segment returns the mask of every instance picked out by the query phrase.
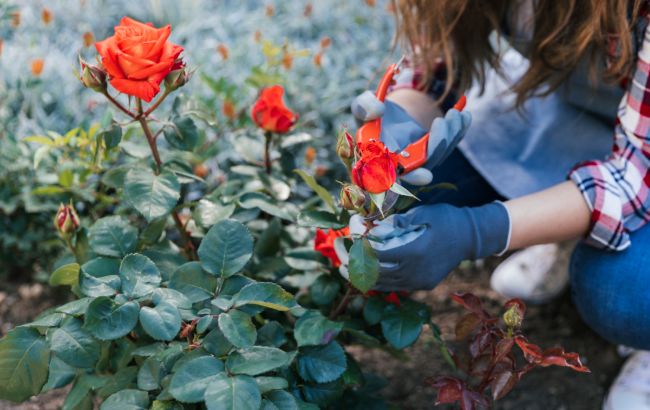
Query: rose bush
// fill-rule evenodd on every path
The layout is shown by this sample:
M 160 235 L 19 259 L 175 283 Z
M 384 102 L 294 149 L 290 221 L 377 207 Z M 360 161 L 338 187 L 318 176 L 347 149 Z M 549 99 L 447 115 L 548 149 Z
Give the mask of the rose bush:
M 399 354 L 429 328 L 445 357 L 451 357 L 431 319 L 430 308 L 402 293 L 381 294 L 371 291 L 378 274 L 378 263 L 366 236 L 350 237 L 347 227 L 352 212 L 364 214 L 369 224 L 413 200 L 410 194 L 395 182 L 391 153 L 381 146 L 357 147 L 349 134 L 343 132 L 336 149 L 349 173 L 361 162 L 358 185 L 345 184 L 339 201 L 315 179 L 324 180 L 313 138 L 302 129 L 315 118 L 296 114 L 286 107 L 301 107 L 291 92 L 284 104 L 280 74 L 301 53 L 288 46 L 264 45 L 267 63 L 252 68 L 244 86 L 217 76 L 219 65 L 199 77 L 212 92 L 240 108 L 229 108 L 223 122 L 210 101 L 172 93 L 188 83 L 191 71 L 175 55 L 173 65 L 132 60 L 134 56 L 173 55 L 179 48 L 170 44 L 166 31 L 128 19 L 126 29 L 112 40 L 97 48 L 103 64 L 93 65 L 83 61 L 78 75 L 83 85 L 104 96 L 114 109 L 102 113 L 100 122 L 79 127 L 62 134 L 51 132 L 29 137 L 28 142 L 40 145 L 33 158 L 35 168 L 57 177 L 43 180 L 37 189 L 63 202 L 47 215 L 67 251 L 51 271 L 50 285 L 71 287 L 72 300 L 13 330 L 0 341 L 0 397 L 19 402 L 39 393 L 71 384 L 64 409 L 87 409 L 100 400 L 102 409 L 143 408 L 165 409 L 186 408 L 232 409 L 341 407 L 354 408 L 383 407 L 373 380 L 343 347 L 354 343 Z M 152 40 L 151 49 L 133 47 L 131 35 Z M 109 58 L 121 70 L 122 80 L 104 64 Z M 390 194 L 402 195 L 395 205 L 386 199 Z M 339 260 L 341 247 L 348 258 Z M 164 55 L 165 46 L 176 50 Z

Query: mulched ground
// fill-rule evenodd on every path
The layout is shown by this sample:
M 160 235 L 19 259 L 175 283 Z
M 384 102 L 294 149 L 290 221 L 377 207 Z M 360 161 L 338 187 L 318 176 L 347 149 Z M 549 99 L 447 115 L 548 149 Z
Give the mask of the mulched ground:
M 582 323 L 567 293 L 554 303 L 541 306 L 529 306 L 524 324 L 524 331 L 530 340 L 544 347 L 559 345 L 582 354 L 585 364 L 592 369 L 592 374 L 579 374 L 562 368 L 546 368 L 531 373 L 507 396 L 495 405 L 494 409 L 559 410 L 590 410 L 599 409 L 608 387 L 624 360 L 616 353 L 616 347 L 604 341 Z M 422 382 L 427 378 L 447 373 L 449 369 L 431 343 L 431 334 L 424 334 L 416 344 L 407 351 L 410 357 L 409 361 L 401 361 L 381 351 L 371 351 L 350 347 L 350 352 L 363 363 L 364 369 L 381 375 L 387 379 L 388 385 L 383 391 L 384 397 L 398 409 L 429 409 L 434 407 L 435 392 Z M 458 270 L 432 292 L 418 292 L 415 297 L 430 304 L 434 312 L 434 320 L 441 328 L 449 340 L 453 339 L 453 326 L 463 311 L 449 300 L 449 293 L 460 291 L 472 292 L 481 298 L 490 311 L 497 313 L 504 300 L 489 288 L 489 277 L 498 260 L 492 258 L 483 265 L 471 266 Z M 63 293 L 55 293 L 45 285 L 14 285 L 4 283 L 0 292 L 0 336 L 17 324 L 26 322 L 63 297 Z M 61 407 L 66 391 L 54 391 L 19 405 L 0 401 L 0 409 L 25 410 L 53 410 Z

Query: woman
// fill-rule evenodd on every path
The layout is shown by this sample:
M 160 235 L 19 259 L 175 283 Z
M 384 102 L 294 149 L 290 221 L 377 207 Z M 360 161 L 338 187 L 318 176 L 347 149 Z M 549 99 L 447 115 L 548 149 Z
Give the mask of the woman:
M 650 349 L 650 229 L 641 229 L 650 218 L 650 46 L 645 0 L 491 0 L 401 0 L 396 3 L 399 39 L 411 53 L 412 66 L 422 71 L 404 70 L 385 106 L 367 92 L 356 98 L 352 108 L 356 117 L 365 121 L 384 114 L 382 140 L 395 151 L 431 129 L 431 141 L 464 141 L 444 160 L 433 151 L 428 164 L 402 178 L 407 184 L 422 185 L 440 181 L 456 183 L 459 191 L 425 194 L 421 205 L 383 221 L 373 243 L 381 262 L 380 290 L 432 289 L 462 260 L 480 258 L 527 246 L 583 238 L 572 255 L 570 274 L 573 299 L 584 320 L 607 340 L 637 349 Z M 650 409 L 650 353 L 640 350 L 631 357 L 610 392 L 605 407 L 613 409 Z M 468 108 L 473 117 L 471 128 L 469 114 L 446 109 L 453 96 L 470 89 Z M 503 38 L 518 52 L 508 50 Z M 446 112 L 444 117 L 435 118 L 438 111 Z

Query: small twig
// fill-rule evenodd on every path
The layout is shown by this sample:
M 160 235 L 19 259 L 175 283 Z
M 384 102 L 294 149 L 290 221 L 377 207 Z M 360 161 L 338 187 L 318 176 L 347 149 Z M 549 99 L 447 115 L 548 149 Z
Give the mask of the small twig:
M 333 320 L 339 316 L 347 307 L 350 301 L 350 299 L 353 293 L 353 289 L 349 284 L 346 292 L 341 300 L 337 306 L 331 312 L 329 316 L 329 320 Z

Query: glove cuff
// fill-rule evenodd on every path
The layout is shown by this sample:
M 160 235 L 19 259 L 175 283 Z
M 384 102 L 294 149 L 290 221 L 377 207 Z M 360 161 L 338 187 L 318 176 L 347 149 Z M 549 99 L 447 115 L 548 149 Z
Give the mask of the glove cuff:
M 510 215 L 504 203 L 496 201 L 483 206 L 472 208 L 466 208 L 470 220 L 474 242 L 470 257 L 472 259 L 478 259 L 493 255 L 502 255 L 508 248 L 511 235 L 511 226 Z

